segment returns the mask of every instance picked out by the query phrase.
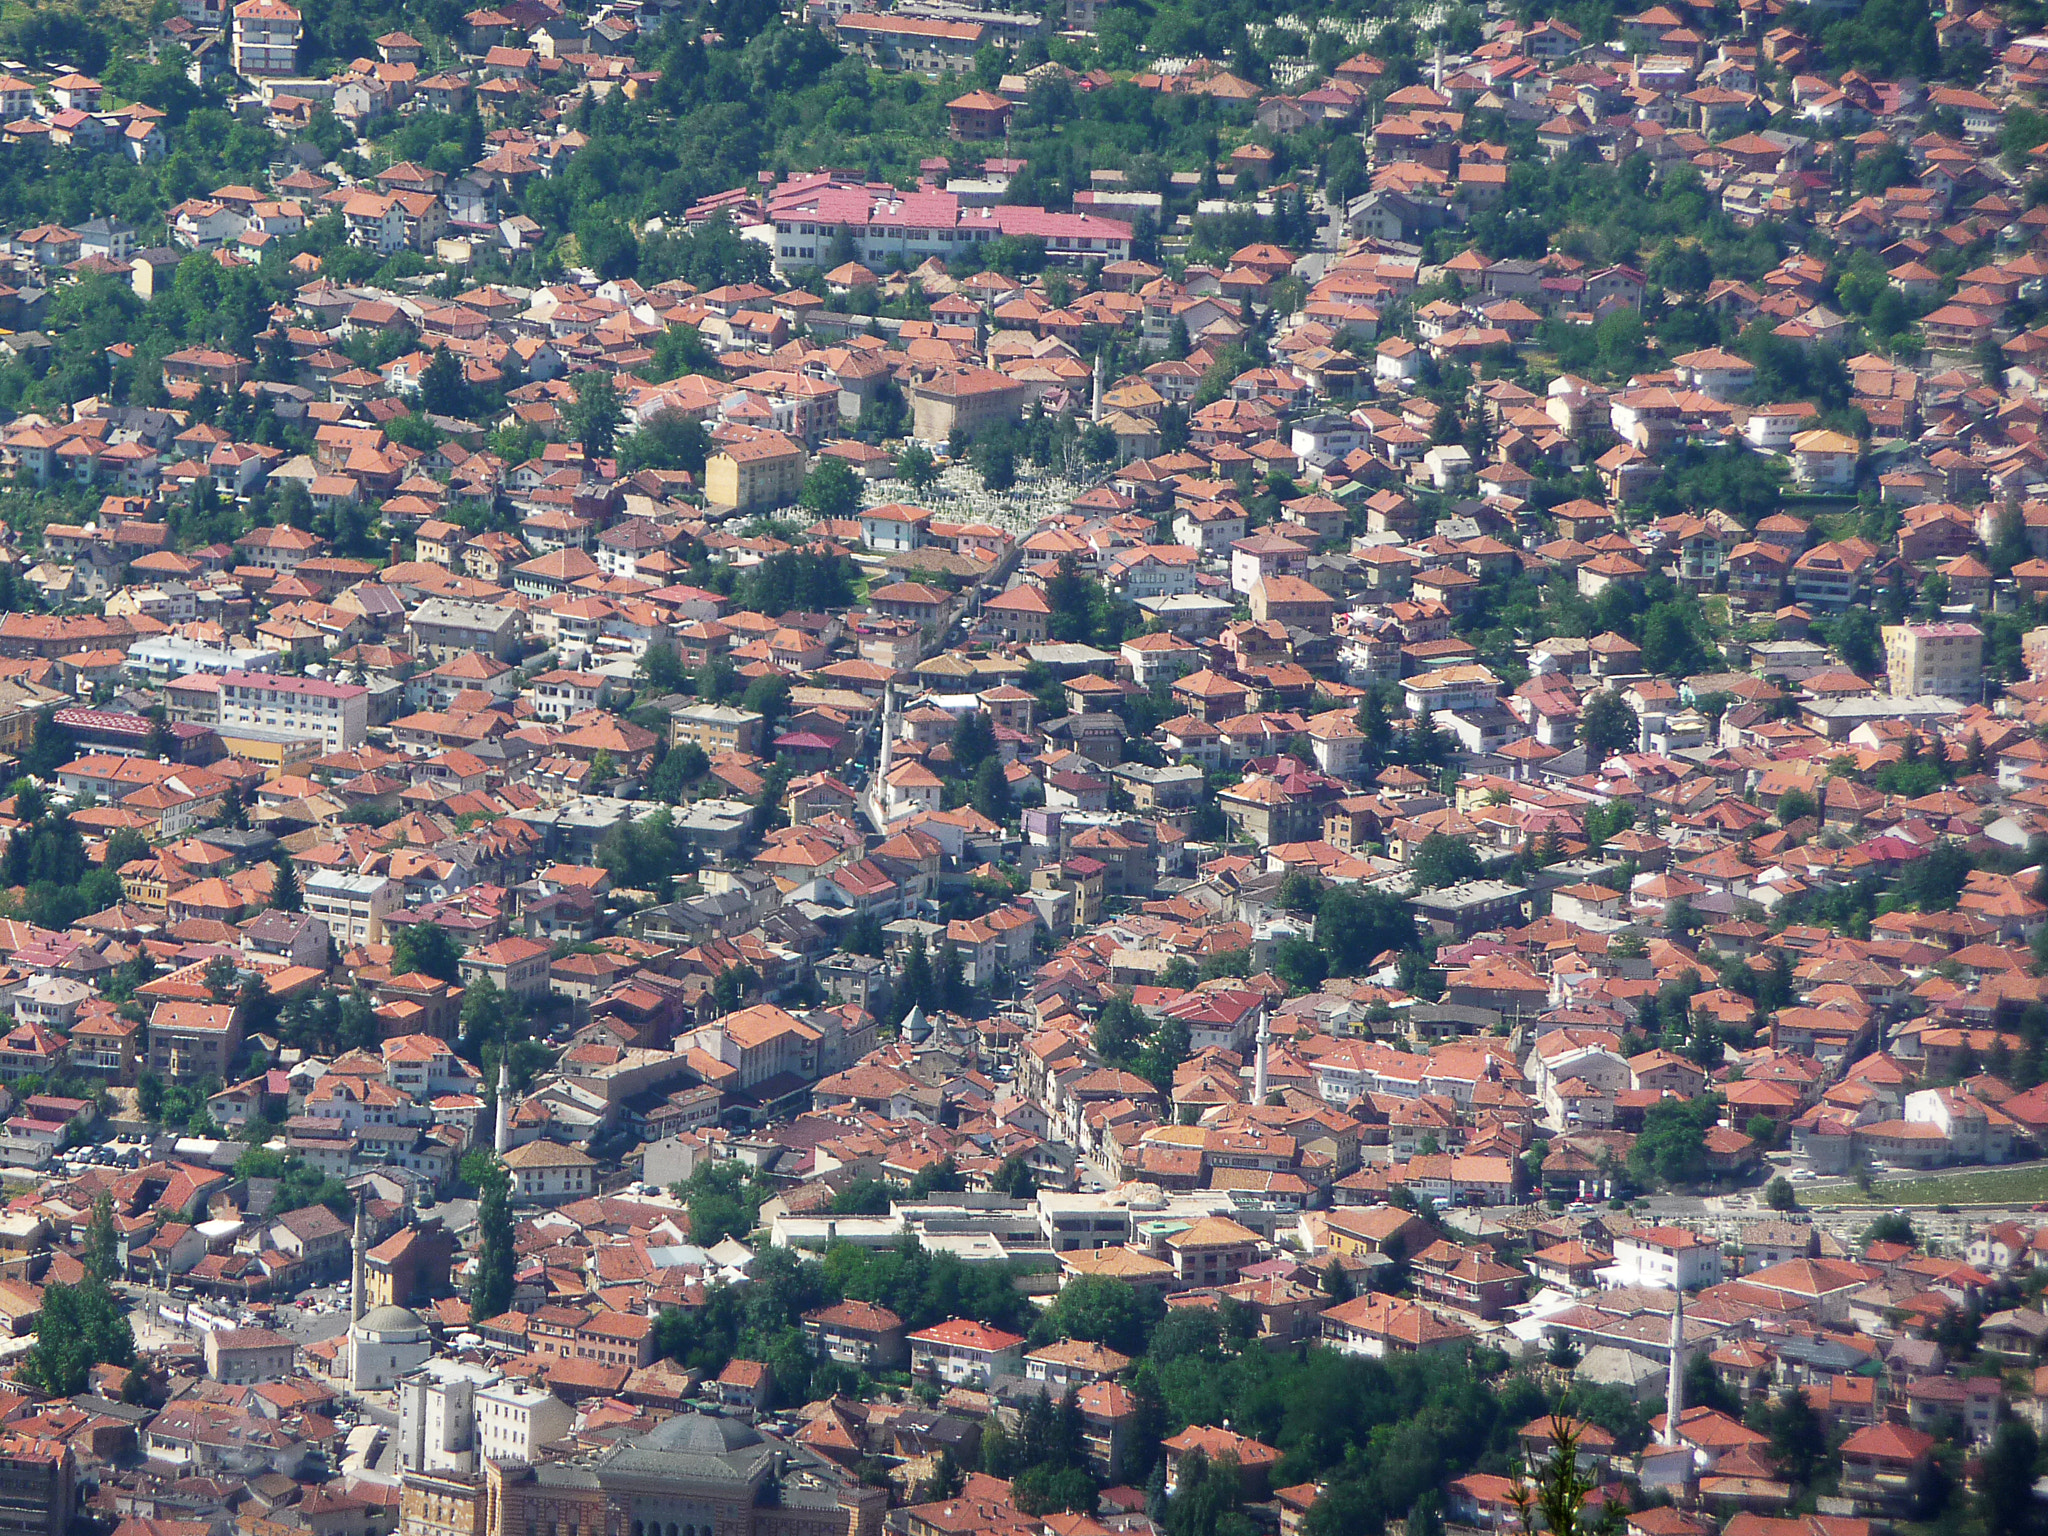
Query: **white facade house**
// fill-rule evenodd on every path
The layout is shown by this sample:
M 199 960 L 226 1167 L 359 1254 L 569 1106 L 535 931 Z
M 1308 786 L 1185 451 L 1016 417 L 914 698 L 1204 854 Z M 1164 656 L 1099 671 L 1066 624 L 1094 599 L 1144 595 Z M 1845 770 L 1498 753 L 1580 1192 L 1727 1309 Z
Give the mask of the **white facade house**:
M 933 1377 L 948 1384 L 985 1388 L 997 1377 L 1021 1375 L 1024 1338 L 968 1320 L 953 1319 L 909 1336 L 912 1374 Z
M 931 514 L 917 508 L 893 503 L 866 509 L 861 514 L 862 539 L 864 547 L 872 551 L 905 552 L 922 547 Z
M 297 74 L 297 56 L 302 34 L 302 18 L 298 10 L 278 0 L 244 0 L 234 8 L 232 27 L 232 56 L 235 73 L 251 79 L 290 77 Z
M 503 1382 L 476 1393 L 476 1443 L 479 1454 L 486 1459 L 533 1464 L 536 1450 L 569 1434 L 575 1412 L 553 1393 L 520 1383 Z
M 401 884 L 385 876 L 351 874 L 324 869 L 311 875 L 304 883 L 303 896 L 306 911 L 323 922 L 337 946 L 380 944 L 384 941 L 384 920 L 400 906 Z
M 397 1387 L 399 1417 L 398 1452 L 402 1471 L 471 1473 L 475 1471 L 478 1415 L 476 1399 L 479 1391 L 498 1385 L 504 1378 L 496 1370 L 446 1358 L 433 1360 L 404 1378 Z
M 1678 1227 L 1643 1227 L 1614 1239 L 1615 1262 L 1608 1273 L 1614 1285 L 1691 1290 L 1720 1282 L 1723 1277 L 1722 1255 L 1718 1241 Z
M 362 686 L 332 683 L 319 679 L 235 670 L 222 675 L 220 691 L 220 730 L 230 736 L 240 729 L 258 732 L 267 737 L 307 737 L 319 741 L 328 753 L 361 746 L 367 731 L 369 690 Z

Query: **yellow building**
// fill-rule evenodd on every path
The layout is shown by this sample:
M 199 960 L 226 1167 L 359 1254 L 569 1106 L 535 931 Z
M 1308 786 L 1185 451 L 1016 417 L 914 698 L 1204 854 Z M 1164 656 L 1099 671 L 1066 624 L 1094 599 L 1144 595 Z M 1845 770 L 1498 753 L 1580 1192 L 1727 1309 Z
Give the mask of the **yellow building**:
M 806 464 L 800 445 L 780 433 L 764 432 L 748 440 L 727 444 L 708 458 L 705 471 L 705 497 L 710 506 L 737 512 L 770 508 L 794 502 L 801 488 Z
M 408 1471 L 403 1478 L 400 1512 L 399 1536 L 483 1536 L 487 1528 L 486 1499 L 480 1478 L 451 1470 L 447 1472 Z
M 725 752 L 758 753 L 760 746 L 760 728 L 763 718 L 760 714 L 730 706 L 702 704 L 678 709 L 671 716 L 671 748 L 692 742 L 710 756 Z
M 1979 699 L 1982 687 L 1983 634 L 1975 625 L 1965 622 L 1884 626 L 1882 631 L 1890 693 L 1895 697 L 1934 695 L 1969 700 Z

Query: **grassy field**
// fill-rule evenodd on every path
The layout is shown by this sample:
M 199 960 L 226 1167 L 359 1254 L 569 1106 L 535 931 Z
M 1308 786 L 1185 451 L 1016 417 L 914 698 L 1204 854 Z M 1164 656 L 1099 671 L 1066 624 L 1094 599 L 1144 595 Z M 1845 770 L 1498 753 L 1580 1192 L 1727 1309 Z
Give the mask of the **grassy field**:
M 2000 1203 L 2029 1204 L 2048 1200 L 2048 1165 L 2016 1169 L 1975 1171 L 1947 1176 L 1932 1176 L 1874 1184 L 1867 1194 L 1852 1185 L 1803 1198 L 1801 1203 L 1849 1205 L 1902 1206 L 1950 1204 L 1958 1205 Z

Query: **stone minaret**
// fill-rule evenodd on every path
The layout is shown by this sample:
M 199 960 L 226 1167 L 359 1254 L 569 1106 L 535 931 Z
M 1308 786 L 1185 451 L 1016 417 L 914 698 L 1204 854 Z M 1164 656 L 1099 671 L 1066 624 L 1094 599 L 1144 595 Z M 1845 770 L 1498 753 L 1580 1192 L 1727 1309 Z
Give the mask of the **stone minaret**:
M 356 1196 L 352 1245 L 350 1320 L 352 1329 L 361 1322 L 365 1309 L 366 1263 L 368 1239 L 364 1190 L 359 1186 Z
M 1684 1348 L 1683 1343 L 1683 1287 L 1674 1287 L 1676 1300 L 1672 1317 L 1667 1388 L 1667 1423 L 1662 1442 L 1670 1447 L 1678 1444 L 1679 1423 L 1683 1407 Z
M 506 1060 L 501 1058 L 497 1089 L 494 1146 L 495 1154 L 502 1159 L 510 1150 L 511 1118 L 509 1074 Z
M 1269 1051 L 1271 1036 L 1269 1024 L 1262 1018 L 1256 1038 L 1253 1104 L 1259 1106 L 1265 1104 L 1268 1093 Z

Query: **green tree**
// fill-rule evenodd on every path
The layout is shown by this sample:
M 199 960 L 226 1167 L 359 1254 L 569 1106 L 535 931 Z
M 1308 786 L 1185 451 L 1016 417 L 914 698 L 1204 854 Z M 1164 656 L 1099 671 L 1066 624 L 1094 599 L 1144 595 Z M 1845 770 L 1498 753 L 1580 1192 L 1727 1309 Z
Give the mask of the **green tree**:
M 634 431 L 620 442 L 618 456 L 620 468 L 628 474 L 644 469 L 687 472 L 701 477 L 710 449 L 710 438 L 702 423 L 674 409 L 664 409 L 644 420 Z
M 1007 440 L 989 439 L 976 445 L 971 456 L 984 490 L 999 493 L 1006 492 L 1015 486 L 1016 480 L 1015 451 Z
M 506 1026 L 506 998 L 487 974 L 465 988 L 460 1018 L 460 1037 L 463 1054 L 472 1061 L 480 1061 L 485 1043 L 503 1043 Z M 495 1090 L 495 1077 L 485 1084 L 487 1090 Z
M 289 855 L 282 854 L 275 860 L 275 872 L 270 903 L 271 907 L 284 912 L 297 913 L 303 911 L 303 898 L 295 867 Z
M 1807 818 L 1819 818 L 1820 807 L 1814 796 L 1800 789 L 1792 788 L 1782 792 L 1777 803 L 1776 816 L 1780 827 L 1786 827 L 1799 820 Z
M 1773 1177 L 1768 1183 L 1765 1190 L 1766 1202 L 1770 1209 L 1783 1212 L 1798 1210 L 1797 1194 L 1791 1183 L 1781 1175 Z
M 799 505 L 819 518 L 849 518 L 860 509 L 861 489 L 858 477 L 844 460 L 821 457 L 805 477 L 799 496 Z
M 84 1244 L 83 1262 L 88 1274 L 101 1283 L 108 1283 L 118 1277 L 118 1246 L 111 1195 L 104 1190 L 96 1197 Z
M 1801 1486 L 1811 1483 L 1828 1458 L 1829 1449 L 1827 1429 L 1802 1390 L 1795 1389 L 1780 1394 L 1772 1403 L 1758 1405 L 1754 1427 L 1769 1436 L 1772 1457 Z
M 1560 1413 L 1551 1417 L 1552 1454 L 1532 1483 L 1520 1483 L 1513 1494 L 1525 1536 L 1535 1536 L 1539 1530 L 1550 1536 L 1611 1536 L 1622 1527 L 1622 1506 L 1604 1501 L 1593 1504 L 1590 1497 L 1598 1491 L 1599 1483 L 1580 1469 L 1577 1456 L 1578 1430 L 1574 1422 Z
M 998 751 L 992 717 L 984 710 L 976 709 L 961 715 L 953 726 L 950 742 L 954 774 L 969 778 Z
M 1103 1060 L 1117 1066 L 1128 1066 L 1135 1061 L 1140 1042 L 1148 1033 L 1146 1021 L 1135 1005 L 1130 991 L 1122 990 L 1103 1005 L 1096 1017 L 1093 1034 L 1094 1050 Z
M 1901 1212 L 1887 1212 L 1874 1220 L 1862 1233 L 1862 1241 L 1865 1246 L 1874 1243 L 1895 1243 L 1911 1248 L 1919 1248 L 1920 1240 L 1910 1218 Z
M 762 716 L 760 731 L 764 740 L 771 741 L 781 731 L 781 723 L 788 709 L 791 686 L 790 677 L 779 672 L 766 674 L 756 678 L 749 684 L 741 700 L 741 707 Z
M 479 1243 L 469 1294 L 471 1322 L 476 1323 L 501 1315 L 512 1307 L 516 1275 L 510 1173 L 496 1157 L 480 1148 L 464 1157 L 462 1168 L 464 1178 L 479 1190 L 477 1216 Z
M 1307 939 L 1297 936 L 1288 936 L 1274 950 L 1273 973 L 1295 993 L 1312 992 L 1319 988 L 1329 973 L 1329 959 L 1323 951 Z
M 974 772 L 969 802 L 978 813 L 999 824 L 1005 823 L 1013 812 L 1012 798 L 1005 766 L 999 755 L 984 760 Z
M 1411 857 L 1410 870 L 1416 889 L 1423 890 L 1444 888 L 1480 877 L 1483 867 L 1478 855 L 1466 839 L 1448 833 L 1434 832 L 1425 836 Z
M 902 967 L 892 994 L 898 1023 L 915 1008 L 930 1010 L 939 1007 L 929 953 L 922 936 L 915 937 L 903 957 Z
M 1644 1127 L 1629 1153 L 1630 1172 L 1642 1183 L 1656 1182 L 1668 1187 L 1684 1187 L 1704 1183 L 1708 1176 L 1704 1141 L 1705 1133 L 1717 1122 L 1724 1100 L 1715 1092 L 1689 1100 L 1667 1098 L 1645 1110 Z
M 474 408 L 471 392 L 460 365 L 444 345 L 436 345 L 427 369 L 422 372 L 418 400 L 420 410 L 431 415 L 461 419 L 469 416 Z
M 1332 885 L 1324 888 L 1317 904 L 1316 942 L 1329 957 L 1333 975 L 1355 975 L 1364 970 L 1383 953 L 1411 948 L 1416 940 L 1414 916 L 1404 901 L 1392 892 L 1361 887 Z
M 104 1281 L 90 1273 L 76 1284 L 53 1282 L 45 1287 L 34 1331 L 36 1340 L 16 1368 L 17 1379 L 41 1395 L 60 1399 L 84 1392 L 94 1365 L 129 1366 L 135 1359 L 133 1336 L 127 1317 Z
M 959 1192 L 965 1190 L 965 1180 L 953 1159 L 949 1156 L 922 1167 L 913 1178 L 909 1189 L 912 1200 L 922 1200 L 937 1192 Z
M 708 371 L 715 363 L 715 357 L 703 342 L 698 328 L 686 325 L 670 325 L 654 341 L 652 358 L 642 371 L 653 382 L 665 382 L 688 374 Z
M 892 1202 L 900 1193 L 900 1186 L 871 1179 L 858 1179 L 837 1194 L 832 1201 L 830 1209 L 834 1216 L 879 1216 L 888 1214 Z
M 1868 607 L 1850 606 L 1836 623 L 1833 633 L 1834 647 L 1845 667 L 1861 676 L 1873 676 L 1883 668 L 1882 641 L 1877 617 Z
M 1065 1338 L 1098 1343 L 1134 1358 L 1144 1353 L 1153 1332 L 1167 1311 L 1159 1294 L 1148 1287 L 1141 1290 L 1118 1278 L 1082 1275 L 1063 1287 L 1032 1330 L 1032 1338 L 1042 1345 Z
M 990 1190 L 1013 1199 L 1029 1201 L 1035 1198 L 1038 1187 L 1035 1176 L 1021 1153 L 1007 1155 L 990 1179 Z
M 449 932 L 435 923 L 415 922 L 402 927 L 393 945 L 393 974 L 398 975 L 420 973 L 453 984 L 460 981 L 460 950 Z
M 897 476 L 919 495 L 927 491 L 937 482 L 939 474 L 938 465 L 932 453 L 926 447 L 913 443 L 905 446 L 896 454 L 895 467 Z
M 582 446 L 587 460 L 607 457 L 612 453 L 623 412 L 616 383 L 610 373 L 600 367 L 579 372 L 575 381 L 576 398 L 568 414 L 570 427 L 575 438 Z
M 2024 1420 L 2013 1418 L 1999 1425 L 1990 1448 L 1983 1457 L 1978 1478 L 1977 1510 L 1988 1536 L 2033 1536 L 2042 1526 L 2034 1485 L 2040 1457 L 2040 1445 L 2034 1430 Z
M 773 1192 L 772 1187 L 754 1177 L 751 1170 L 735 1158 L 700 1163 L 687 1183 L 678 1190 L 689 1206 L 691 1242 L 707 1247 L 727 1236 L 745 1239 L 758 1223 L 760 1207 Z
M 1635 751 L 1640 738 L 1639 721 L 1635 712 L 1617 692 L 1603 689 L 1590 694 L 1581 705 L 1579 733 L 1590 760 L 1597 762 L 1617 752 Z

